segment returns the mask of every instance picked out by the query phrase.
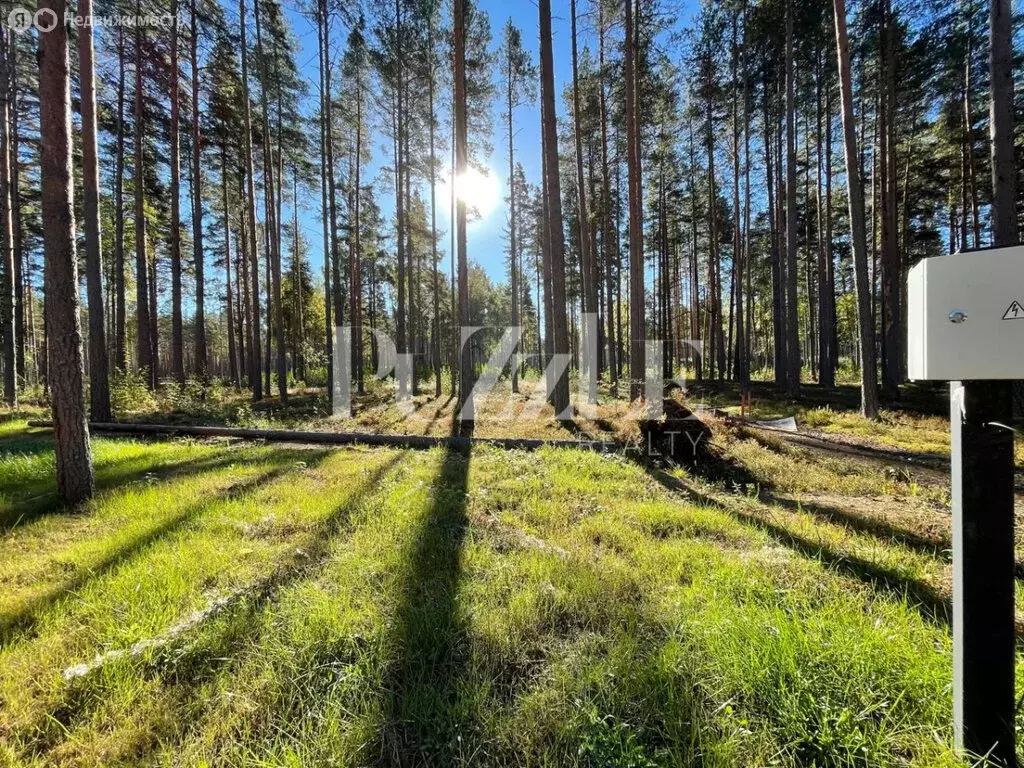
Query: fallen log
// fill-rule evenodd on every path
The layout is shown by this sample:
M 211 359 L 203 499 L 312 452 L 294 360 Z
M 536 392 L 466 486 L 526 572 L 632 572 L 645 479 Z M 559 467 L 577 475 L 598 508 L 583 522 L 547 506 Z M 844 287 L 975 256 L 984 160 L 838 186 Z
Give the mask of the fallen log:
M 237 438 L 247 440 L 338 445 L 359 445 L 423 449 L 441 447 L 466 452 L 474 447 L 489 445 L 508 450 L 533 451 L 548 447 L 584 449 L 605 453 L 615 452 L 622 446 L 611 440 L 546 440 L 527 438 L 489 438 L 458 436 L 396 435 L 348 432 L 329 432 L 250 428 L 99 422 L 90 422 L 89 427 L 91 431 L 119 434 Z M 52 421 L 29 420 L 30 428 L 52 428 Z

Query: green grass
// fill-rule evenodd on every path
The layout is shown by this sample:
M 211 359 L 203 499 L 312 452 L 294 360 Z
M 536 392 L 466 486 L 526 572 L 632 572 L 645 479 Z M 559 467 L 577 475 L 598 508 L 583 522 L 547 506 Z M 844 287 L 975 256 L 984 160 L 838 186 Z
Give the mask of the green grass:
M 944 766 L 965 765 L 951 752 L 951 641 L 941 609 L 944 555 L 895 537 L 778 503 L 791 489 L 777 483 L 778 499 L 756 498 L 713 473 L 660 472 L 617 458 L 551 448 L 533 454 L 482 449 L 470 454 L 351 448 L 329 451 L 173 441 L 94 440 L 109 482 L 83 511 L 20 509 L 51 489 L 45 436 L 3 423 L 0 446 L 8 527 L 0 536 L 0 765 L 215 765 Z M 814 493 L 833 486 L 828 464 L 804 485 Z M 67 678 L 64 671 L 104 654 L 107 661 L 82 676 Z M 832 488 L 836 494 L 861 492 L 855 485 Z M 117 653 L 155 637 L 135 654 Z

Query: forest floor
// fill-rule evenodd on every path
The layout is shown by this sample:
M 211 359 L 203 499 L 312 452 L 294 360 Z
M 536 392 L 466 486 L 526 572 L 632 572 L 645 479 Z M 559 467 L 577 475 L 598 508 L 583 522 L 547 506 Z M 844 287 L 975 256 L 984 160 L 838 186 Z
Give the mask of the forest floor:
M 856 456 L 709 417 L 714 434 L 709 454 L 692 470 L 571 449 L 435 451 L 259 445 L 227 441 L 94 439 L 99 494 L 84 510 L 72 513 L 55 506 L 51 435 L 25 426 L 30 413 L 8 414 L 0 429 L 0 765 L 214 764 L 653 765 L 961 765 L 951 752 L 950 521 L 944 467 L 948 426 L 937 407 L 887 412 L 881 426 L 862 421 L 838 397 L 831 408 L 780 401 L 755 391 L 756 416 L 795 415 L 801 430 L 861 450 Z M 289 411 L 231 401 L 192 418 L 210 423 L 335 424 L 301 407 L 298 393 Z M 383 402 L 374 416 L 356 414 L 361 429 L 416 424 Z M 426 396 L 419 404 L 431 433 L 450 416 Z M 723 409 L 735 400 L 729 391 L 709 389 L 697 395 Z M 565 438 L 563 428 L 540 421 L 523 430 Z M 1024 658 L 1018 658 L 1018 690 L 1024 690 Z

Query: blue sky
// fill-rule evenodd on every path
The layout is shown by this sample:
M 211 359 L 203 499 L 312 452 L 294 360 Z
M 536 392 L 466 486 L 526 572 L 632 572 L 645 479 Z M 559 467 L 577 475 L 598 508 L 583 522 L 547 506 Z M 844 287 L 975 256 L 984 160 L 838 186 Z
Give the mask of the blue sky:
M 494 101 L 495 130 L 492 138 L 495 149 L 489 160 L 490 172 L 495 177 L 500 191 L 498 204 L 488 216 L 470 223 L 468 230 L 469 258 L 483 266 L 494 281 L 504 281 L 505 226 L 507 214 L 504 195 L 507 185 L 507 142 L 499 100 Z M 537 63 L 539 50 L 537 6 L 533 0 L 479 0 L 479 7 L 489 14 L 494 48 L 500 44 L 501 31 L 508 17 L 523 31 L 523 43 Z M 568 0 L 554 0 L 552 4 L 553 49 L 558 113 L 563 116 L 562 91 L 571 81 L 571 23 Z M 516 115 L 516 161 L 522 163 L 528 180 L 535 183 L 541 178 L 539 107 L 535 104 L 518 108 Z M 300 49 L 298 60 L 300 68 L 315 85 L 318 74 L 315 30 L 309 20 L 289 6 L 288 11 Z M 322 267 L 323 262 L 319 194 L 310 196 L 304 209 L 300 202 L 300 226 L 311 247 L 312 260 Z M 580 49 L 588 45 L 596 50 L 596 39 L 589 13 L 591 5 L 589 0 L 578 0 Z M 390 163 L 389 149 L 382 147 L 380 137 L 374 136 L 374 159 L 364 171 L 364 178 L 375 178 L 382 164 Z M 448 202 L 438 198 L 438 226 L 445 234 L 441 241 L 445 254 L 442 264 L 447 264 L 450 224 Z M 382 183 L 378 186 L 379 201 L 389 223 L 393 215 L 393 198 L 388 184 Z M 336 62 L 347 31 L 336 24 L 333 33 L 334 56 Z M 686 12 L 679 15 L 684 24 L 696 5 L 696 0 L 680 0 Z

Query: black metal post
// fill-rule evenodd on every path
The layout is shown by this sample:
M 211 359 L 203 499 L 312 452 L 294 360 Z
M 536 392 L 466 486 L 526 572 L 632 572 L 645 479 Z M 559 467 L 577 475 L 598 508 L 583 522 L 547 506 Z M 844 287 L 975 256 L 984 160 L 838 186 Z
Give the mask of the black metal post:
M 1011 382 L 951 382 L 951 436 L 953 531 L 954 726 L 957 745 L 975 756 L 987 755 L 994 765 L 1015 767 L 1014 718 L 1015 631 L 1014 620 L 1014 434 L 1007 425 L 1013 416 Z

